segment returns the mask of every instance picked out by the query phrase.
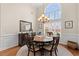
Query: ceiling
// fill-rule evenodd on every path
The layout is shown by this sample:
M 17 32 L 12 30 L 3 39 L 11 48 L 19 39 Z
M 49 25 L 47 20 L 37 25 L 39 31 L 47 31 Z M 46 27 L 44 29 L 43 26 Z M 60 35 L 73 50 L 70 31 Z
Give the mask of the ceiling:
M 35 7 L 36 8 L 42 7 L 48 4 L 46 3 L 28 3 L 31 5 Z

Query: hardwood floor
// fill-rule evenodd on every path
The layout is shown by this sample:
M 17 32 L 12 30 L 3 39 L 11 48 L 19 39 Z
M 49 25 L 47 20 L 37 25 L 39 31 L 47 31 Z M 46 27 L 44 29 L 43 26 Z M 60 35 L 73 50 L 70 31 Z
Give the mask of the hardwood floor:
M 67 47 L 66 45 L 61 45 L 63 46 L 67 49 L 75 56 L 79 56 L 79 50 L 75 50 Z
M 17 46 L 3 51 L 0 51 L 0 56 L 15 56 L 17 52 L 20 48 L 21 47 Z
M 0 51 L 0 56 L 16 56 L 17 51 L 21 48 L 18 46 L 13 48 L 12 48 L 2 51 Z M 75 56 L 79 56 L 79 50 L 74 50 L 70 48 L 69 48 L 65 45 L 61 45 L 63 46 L 67 49 Z

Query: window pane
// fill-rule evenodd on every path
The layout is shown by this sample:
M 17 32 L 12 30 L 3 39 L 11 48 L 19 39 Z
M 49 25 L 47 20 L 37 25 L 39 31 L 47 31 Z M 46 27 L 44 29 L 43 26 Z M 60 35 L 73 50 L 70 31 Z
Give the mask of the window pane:
M 59 32 L 60 34 L 61 30 L 61 20 L 60 22 L 61 16 L 61 5 L 58 3 L 51 3 L 53 4 L 48 4 L 46 8 L 45 9 L 44 14 L 45 12 L 45 16 L 48 16 L 50 20 L 54 20 L 53 21 L 45 24 L 45 29 L 48 30 L 44 32 L 50 31 L 55 32 Z M 55 20 L 59 20 L 60 21 L 55 21 Z
M 59 20 L 61 17 L 61 5 L 58 3 L 55 3 L 51 4 L 47 4 L 49 5 L 45 8 L 45 12 L 44 12 L 47 17 L 49 17 L 49 19 L 55 20 Z

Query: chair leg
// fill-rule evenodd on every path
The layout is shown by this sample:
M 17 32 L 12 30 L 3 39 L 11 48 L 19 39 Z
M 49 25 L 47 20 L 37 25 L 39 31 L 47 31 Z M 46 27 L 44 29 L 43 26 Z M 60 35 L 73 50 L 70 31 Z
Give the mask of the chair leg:
M 55 54 L 57 57 L 57 53 L 55 49 Z
M 31 51 L 28 51 L 28 57 L 30 52 Z
M 35 57 L 35 51 L 33 46 L 33 51 Z
M 28 47 L 28 57 L 30 53 L 30 49 Z
M 34 51 L 34 55 L 35 57 L 35 53 Z
M 58 49 L 56 49 L 57 51 L 58 53 Z
M 52 56 L 52 51 L 50 51 L 50 56 Z

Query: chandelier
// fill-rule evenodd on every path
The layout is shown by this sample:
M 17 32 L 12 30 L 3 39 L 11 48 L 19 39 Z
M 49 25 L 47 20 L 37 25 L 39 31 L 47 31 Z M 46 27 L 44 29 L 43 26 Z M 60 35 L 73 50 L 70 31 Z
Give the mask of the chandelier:
M 49 18 L 43 14 L 39 17 L 38 21 L 42 22 L 43 23 L 50 21 L 49 20 Z

